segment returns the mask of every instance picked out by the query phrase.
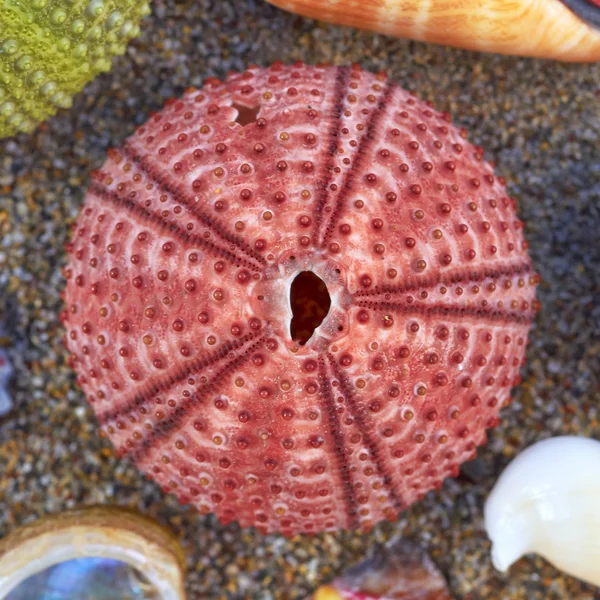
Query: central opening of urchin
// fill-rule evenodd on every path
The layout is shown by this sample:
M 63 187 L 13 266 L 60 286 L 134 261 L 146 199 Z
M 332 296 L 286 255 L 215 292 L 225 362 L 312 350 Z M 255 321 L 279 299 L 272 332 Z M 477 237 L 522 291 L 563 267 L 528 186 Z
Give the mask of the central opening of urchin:
M 331 304 L 331 299 L 325 282 L 311 271 L 304 271 L 297 275 L 292 283 L 290 293 L 290 300 L 293 316 L 290 326 L 290 331 L 292 339 L 301 345 L 305 345 L 328 314 Z

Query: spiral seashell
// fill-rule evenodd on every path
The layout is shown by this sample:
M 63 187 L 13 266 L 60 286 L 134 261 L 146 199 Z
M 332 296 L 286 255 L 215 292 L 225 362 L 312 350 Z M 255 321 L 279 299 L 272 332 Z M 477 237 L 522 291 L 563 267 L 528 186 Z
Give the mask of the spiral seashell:
M 74 3 L 67 0 L 0 0 L 0 138 L 12 135 L 20 131 L 31 132 L 37 124 L 55 113 L 58 109 L 71 107 L 73 95 L 81 90 L 84 85 L 100 73 L 110 69 L 113 56 L 123 54 L 128 42 L 140 33 L 139 20 L 151 12 L 146 0 L 86 0 Z
M 304 16 L 406 38 L 431 42 L 474 50 L 546 58 L 576 62 L 591 62 L 600 60 L 600 0 L 371 0 L 269 0 L 272 4 Z
M 501 475 L 485 505 L 485 528 L 492 542 L 492 562 L 498 570 L 505 571 L 522 556 L 528 553 L 537 553 L 561 570 L 582 580 L 600 586 L 600 514 L 598 510 L 600 503 L 600 442 L 586 438 L 566 436 L 553 438 L 536 443 L 515 458 Z

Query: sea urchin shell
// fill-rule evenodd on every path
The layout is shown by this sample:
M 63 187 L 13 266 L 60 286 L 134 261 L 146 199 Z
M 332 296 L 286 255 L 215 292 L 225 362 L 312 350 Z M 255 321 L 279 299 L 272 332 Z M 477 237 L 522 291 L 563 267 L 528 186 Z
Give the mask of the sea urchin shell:
M 123 54 L 127 43 L 140 32 L 139 20 L 151 11 L 145 0 L 86 0 L 75 2 L 68 0 L 0 0 L 0 138 L 22 131 L 29 132 L 41 121 L 54 114 L 58 109 L 70 107 L 73 95 L 81 90 L 87 82 L 100 73 L 110 69 L 113 56 Z
M 494 426 L 517 378 L 536 305 L 534 292 L 536 281 L 513 201 L 482 155 L 449 120 L 384 77 L 353 68 L 272 65 L 268 70 L 255 68 L 186 92 L 181 100 L 172 100 L 110 156 L 93 180 L 69 247 L 64 318 L 72 361 L 104 432 L 117 448 L 171 493 L 220 519 L 287 533 L 361 527 L 391 517 L 453 474 L 485 439 L 485 428 Z

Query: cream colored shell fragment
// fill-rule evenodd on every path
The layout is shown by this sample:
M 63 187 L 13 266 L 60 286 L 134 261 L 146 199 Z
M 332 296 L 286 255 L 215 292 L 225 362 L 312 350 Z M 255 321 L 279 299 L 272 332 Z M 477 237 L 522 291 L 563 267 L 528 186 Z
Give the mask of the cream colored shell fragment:
M 185 556 L 176 539 L 165 529 L 153 521 L 126 509 L 99 506 L 73 510 L 41 519 L 10 534 L 0 541 L 0 599 L 4 598 L 25 579 L 56 564 L 77 558 L 90 557 L 104 557 L 122 561 L 139 570 L 155 588 L 162 600 L 185 600 L 184 585 Z
M 559 0 L 268 0 L 281 8 L 317 19 L 412 39 L 421 40 L 475 50 L 554 59 L 577 62 L 590 62 L 600 60 L 600 31 L 591 28 Z
M 485 505 L 485 528 L 492 542 L 492 562 L 497 569 L 505 571 L 524 554 L 537 553 L 565 572 L 595 585 L 600 585 L 600 442 L 585 438 L 565 436 L 553 438 L 536 443 L 517 456 L 500 476 Z

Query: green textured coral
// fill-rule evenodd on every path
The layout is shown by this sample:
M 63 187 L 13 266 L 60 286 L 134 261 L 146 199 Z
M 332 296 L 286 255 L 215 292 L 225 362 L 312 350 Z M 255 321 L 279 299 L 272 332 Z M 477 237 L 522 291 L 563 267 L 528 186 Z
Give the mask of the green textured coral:
M 139 21 L 151 11 L 146 0 L 0 0 L 0 138 L 12 135 L 20 131 L 31 132 L 39 122 L 54 114 L 60 108 L 70 108 L 73 95 L 80 91 L 86 83 L 100 73 L 110 69 L 113 56 L 123 54 L 128 42 L 140 33 Z

